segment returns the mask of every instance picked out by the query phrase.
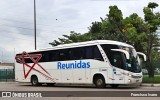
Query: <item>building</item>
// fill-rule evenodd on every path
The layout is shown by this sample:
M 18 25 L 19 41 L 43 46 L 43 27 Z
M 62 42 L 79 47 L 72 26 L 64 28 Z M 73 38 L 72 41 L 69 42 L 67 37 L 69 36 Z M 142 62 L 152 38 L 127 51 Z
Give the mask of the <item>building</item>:
M 160 38 L 160 27 L 158 27 L 157 31 L 156 31 L 158 35 L 159 40 Z M 159 49 L 158 52 L 160 52 L 160 46 L 160 45 L 156 48 Z

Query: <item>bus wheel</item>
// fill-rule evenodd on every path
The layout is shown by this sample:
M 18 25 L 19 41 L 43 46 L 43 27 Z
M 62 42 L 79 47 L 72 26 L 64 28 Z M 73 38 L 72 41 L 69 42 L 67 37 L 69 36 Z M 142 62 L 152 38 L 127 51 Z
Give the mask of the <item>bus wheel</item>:
M 38 86 L 39 84 L 37 76 L 32 76 L 31 79 L 32 86 Z
M 99 76 L 95 77 L 94 85 L 95 84 L 97 88 L 102 88 L 106 87 L 105 80 L 103 77 L 104 76 Z
M 111 84 L 112 89 L 113 88 L 116 88 L 120 85 L 116 84 Z

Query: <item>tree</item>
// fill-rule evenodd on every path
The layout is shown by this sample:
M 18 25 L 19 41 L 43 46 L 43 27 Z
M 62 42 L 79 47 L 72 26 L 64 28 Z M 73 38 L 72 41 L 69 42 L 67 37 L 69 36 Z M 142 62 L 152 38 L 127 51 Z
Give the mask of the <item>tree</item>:
M 143 52 L 144 50 L 143 46 L 144 42 L 145 39 L 146 41 L 145 27 L 143 19 L 140 17 L 135 13 L 131 14 L 128 18 L 127 16 L 122 22 L 124 27 L 123 29 L 123 32 L 127 38 L 128 39 L 128 43 L 129 43 L 135 47 L 137 51 L 139 51 Z
M 54 40 L 53 42 L 49 43 L 50 45 L 55 46 L 62 44 L 65 44 L 74 42 L 78 42 L 78 37 L 82 34 L 78 33 L 77 33 L 73 31 L 72 30 L 70 36 L 66 35 L 63 35 L 64 38 L 58 38 L 58 40 Z
M 152 9 L 152 13 L 153 11 L 153 9 L 159 6 L 157 3 L 151 2 L 147 5 L 149 6 L 147 7 Z
M 122 21 L 123 19 L 123 15 L 121 11 L 118 7 L 114 5 L 115 6 L 109 6 L 109 14 L 106 15 L 106 17 L 102 22 L 102 32 L 104 35 L 103 34 L 104 38 L 104 39 L 108 39 L 121 41 L 125 42 L 124 41 L 126 42 L 127 40 L 124 34 L 123 33 L 122 29 L 123 29 Z
M 102 22 L 98 22 L 96 21 L 91 23 L 93 24 L 88 28 L 90 30 L 88 31 L 90 32 L 86 33 L 87 34 L 90 36 L 88 40 L 94 40 L 103 39 L 102 32 Z
M 68 36 L 69 35 L 63 35 L 64 38 L 58 38 L 58 40 L 54 40 L 53 42 L 49 43 L 50 45 L 55 46 L 62 44 L 65 44 L 78 42 L 89 41 L 90 40 L 90 36 L 87 32 L 86 34 L 77 33 L 73 31 L 69 32 L 72 33 Z
M 147 68 L 149 73 L 149 77 L 154 77 L 154 69 L 152 65 L 152 55 L 154 44 L 158 43 L 157 42 L 157 36 L 156 32 L 157 28 L 160 24 L 160 21 L 158 16 L 153 12 L 153 8 L 155 8 L 159 5 L 155 3 L 149 3 L 147 8 L 146 6 L 143 10 L 143 11 L 145 15 L 144 18 L 145 16 L 146 33 L 147 37 L 146 46 L 146 54 L 148 59 L 147 60 Z

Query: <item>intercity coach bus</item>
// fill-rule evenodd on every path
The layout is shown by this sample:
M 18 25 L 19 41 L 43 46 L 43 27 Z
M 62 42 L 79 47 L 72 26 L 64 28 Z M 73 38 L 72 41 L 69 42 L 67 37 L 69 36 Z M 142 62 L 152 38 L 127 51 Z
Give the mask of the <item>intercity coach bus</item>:
M 140 59 L 138 55 L 139 54 L 143 56 L 145 62 L 146 58 L 145 54 L 136 51 L 133 46 L 132 46 L 128 44 L 116 41 L 106 40 L 93 40 L 95 41 L 91 41 L 75 43 L 59 45 L 52 48 L 41 50 L 37 50 L 33 52 L 27 52 L 25 51 L 22 53 L 17 54 L 15 58 L 16 59 L 15 66 L 15 80 L 19 82 L 31 82 L 33 86 L 37 86 L 43 83 L 45 83 L 48 85 L 53 85 L 58 83 L 81 84 L 95 84 L 95 86 L 99 88 L 103 88 L 107 85 L 111 85 L 113 87 L 117 87 L 118 85 L 125 84 L 140 84 L 142 81 L 142 73 L 140 65 Z

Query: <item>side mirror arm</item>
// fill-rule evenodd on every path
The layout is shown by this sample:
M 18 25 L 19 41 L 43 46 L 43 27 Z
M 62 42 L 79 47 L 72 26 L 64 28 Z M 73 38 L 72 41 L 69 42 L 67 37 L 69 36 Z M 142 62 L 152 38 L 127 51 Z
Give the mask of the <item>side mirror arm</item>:
M 138 55 L 142 55 L 144 57 L 144 61 L 148 60 L 147 59 L 145 54 L 141 52 L 137 52 Z
M 120 49 L 110 49 L 113 51 L 118 51 L 124 53 L 126 55 L 126 59 L 130 59 L 130 57 L 128 51 Z

